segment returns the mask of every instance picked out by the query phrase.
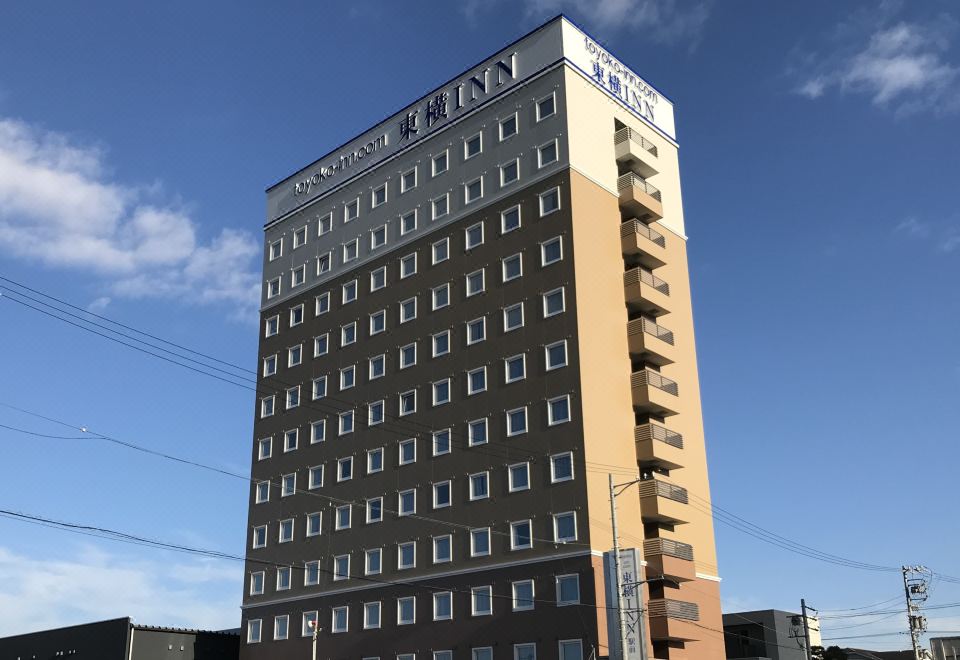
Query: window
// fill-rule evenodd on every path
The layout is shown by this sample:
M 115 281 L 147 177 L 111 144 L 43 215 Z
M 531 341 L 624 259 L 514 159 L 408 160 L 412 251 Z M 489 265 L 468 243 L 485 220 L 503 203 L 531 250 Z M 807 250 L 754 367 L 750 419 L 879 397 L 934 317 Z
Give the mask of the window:
M 471 651 L 471 660 L 493 660 L 493 654 L 492 647 L 480 647 L 478 648 L 473 648 Z
M 450 386 L 451 380 L 449 378 L 432 383 L 433 398 L 432 402 L 434 406 L 442 405 L 450 402 Z
M 544 167 L 557 161 L 558 157 L 558 153 L 557 140 L 552 141 L 540 146 L 537 151 L 538 155 L 538 168 Z
M 383 448 L 376 448 L 367 451 L 367 473 L 370 474 L 381 472 L 384 466 L 384 452 Z
M 399 395 L 399 415 L 403 416 L 417 412 L 416 411 L 416 390 L 409 390 L 411 391 L 404 392 Z
M 483 197 L 483 178 L 480 177 L 464 185 L 464 198 L 465 204 L 469 204 L 475 202 Z
M 262 595 L 264 592 L 265 573 L 261 571 L 251 573 L 250 578 L 249 595 Z
M 511 383 L 525 378 L 525 354 L 521 354 L 504 359 L 504 369 L 505 383 Z
M 448 535 L 433 537 L 433 563 L 445 563 L 452 561 L 452 537 Z
M 269 459 L 272 454 L 272 438 L 267 438 L 259 440 L 258 445 L 258 459 L 261 460 Z
M 289 325 L 292 327 L 298 325 L 302 323 L 304 319 L 304 308 L 302 304 L 297 306 L 290 309 L 290 316 Z
M 415 598 L 413 595 L 408 597 L 402 597 L 397 599 L 397 621 L 398 625 L 402 625 L 413 624 L 415 621 Z
M 416 365 L 416 342 L 401 347 L 399 351 L 399 367 L 402 369 Z
M 450 429 L 446 429 L 439 431 L 432 432 L 432 439 L 433 455 L 436 456 L 450 453 L 451 449 L 450 436 Z
M 349 529 L 351 526 L 351 512 L 352 510 L 350 505 L 342 505 L 335 508 L 335 529 L 338 530 Z
M 530 486 L 529 463 L 524 462 L 508 466 L 508 486 L 510 492 L 514 492 L 528 490 Z
M 416 492 L 414 488 L 398 492 L 398 516 L 404 516 L 411 515 L 416 513 Z
M 381 602 L 364 603 L 364 629 L 377 629 L 381 627 Z
M 502 260 L 502 276 L 503 282 L 507 282 L 522 276 L 522 256 L 520 253 L 507 257 Z
M 482 268 L 465 275 L 465 288 L 466 296 L 469 297 L 485 291 L 485 269 Z
M 555 113 L 556 109 L 555 104 L 555 95 L 553 93 L 546 97 L 537 101 L 536 108 L 536 112 L 537 122 L 551 116 Z
M 574 479 L 573 466 L 573 457 L 572 452 L 556 454 L 551 456 L 551 483 L 557 483 Z
M 415 167 L 402 174 L 400 183 L 401 193 L 411 190 L 417 186 L 417 168 Z
M 518 180 L 519 176 L 519 159 L 514 159 L 500 166 L 500 183 L 501 187 L 506 186 Z
M 292 473 L 286 474 L 281 477 L 281 497 L 286 497 L 294 495 L 296 491 L 296 472 Z
M 347 304 L 356 300 L 357 298 L 357 280 L 353 280 L 342 285 L 342 304 Z
M 298 344 L 298 345 L 288 348 L 288 367 L 293 367 L 301 364 L 302 360 L 302 345 Z
M 351 365 L 340 370 L 340 390 L 345 390 L 353 387 L 356 383 L 356 370 L 355 365 Z
M 532 525 L 530 520 L 524 520 L 522 521 L 512 522 L 510 526 L 511 532 L 511 550 L 527 549 L 532 547 Z
M 318 466 L 309 467 L 308 478 L 308 489 L 314 489 L 319 488 L 323 486 L 324 478 L 324 468 L 323 464 Z
M 263 525 L 254 528 L 252 536 L 252 547 L 256 549 L 265 547 L 267 543 L 267 525 Z
M 370 272 L 370 291 L 372 292 L 384 288 L 386 285 L 386 267 L 383 266 Z
M 380 574 L 382 570 L 382 550 L 379 548 L 365 550 L 365 574 L 368 575 Z
M 380 333 L 385 330 L 386 316 L 386 310 L 380 310 L 369 315 L 369 334 L 372 336 Z
M 298 446 L 299 429 L 293 429 L 285 432 L 284 435 L 284 452 L 288 452 L 296 450 Z
M 267 298 L 273 298 L 279 296 L 280 292 L 280 277 L 274 279 L 267 282 Z
M 521 215 L 520 206 L 516 206 L 501 212 L 501 233 L 505 234 L 521 227 Z
M 568 605 L 580 603 L 579 577 L 577 573 L 568 575 L 560 575 L 556 577 L 556 591 L 557 605 Z
M 507 434 L 508 437 L 526 433 L 528 429 L 527 410 L 526 406 L 512 410 L 508 410 L 505 414 L 506 416 Z
M 500 140 L 504 140 L 517 134 L 518 130 L 517 114 L 515 113 L 504 119 L 499 122 L 499 128 Z
M 562 260 L 563 256 L 562 251 L 562 238 L 558 236 L 542 243 L 541 244 L 541 260 L 542 266 L 547 266 Z
M 548 424 L 552 426 L 570 421 L 570 410 L 569 395 L 565 395 L 560 397 L 554 398 L 547 401 L 548 419 Z
M 294 519 L 285 519 L 280 521 L 279 528 L 278 543 L 287 543 L 293 541 L 294 531 Z
M 444 216 L 449 212 L 449 205 L 448 194 L 445 194 L 433 200 L 432 205 L 432 218 L 435 220 Z
M 452 609 L 452 592 L 433 593 L 433 620 L 449 620 L 453 618 Z
M 327 292 L 316 297 L 315 302 L 315 314 L 318 316 L 329 312 L 330 308 L 330 293 Z
M 413 210 L 405 214 L 400 217 L 400 229 L 401 235 L 409 234 L 417 229 L 417 211 Z
M 318 420 L 311 423 L 311 443 L 324 442 L 327 434 L 325 432 L 326 428 L 326 420 Z
M 349 345 L 355 342 L 357 338 L 356 322 L 352 322 L 341 327 L 341 347 L 344 346 Z
M 318 223 L 318 234 L 321 235 L 328 233 L 332 230 L 333 218 L 333 213 L 331 212 L 324 216 L 319 218 Z
M 304 612 L 302 616 L 302 637 L 308 637 L 312 636 L 313 632 L 317 625 L 318 617 L 318 611 L 311 611 L 307 612 Z
M 554 188 L 539 195 L 540 215 L 543 216 L 558 210 L 560 206 L 559 188 Z
M 399 465 L 406 465 L 416 461 L 416 438 L 410 438 L 400 441 L 398 445 Z
M 471 612 L 473 616 L 483 616 L 492 614 L 492 586 L 480 586 L 471 588 Z
M 273 396 L 262 398 L 261 403 L 261 417 L 263 418 L 268 417 L 273 415 L 275 411 L 275 397 Z
M 482 152 L 482 132 L 466 139 L 464 143 L 464 160 L 474 157 Z
M 432 263 L 435 265 L 449 258 L 449 238 L 445 238 L 432 244 Z
M 304 566 L 304 586 L 315 586 L 319 584 L 320 568 L 320 561 L 307 561 Z
M 400 263 L 400 276 L 402 280 L 417 273 L 417 253 L 412 253 L 401 258 Z
M 314 357 L 319 357 L 327 354 L 329 349 L 329 334 L 327 333 L 314 338 Z
M 450 331 L 448 330 L 432 335 L 432 357 L 436 358 L 440 356 L 445 355 L 450 352 Z
M 565 309 L 565 301 L 564 288 L 561 287 L 542 294 L 543 302 L 543 316 L 546 318 L 562 313 Z
M 262 371 L 264 377 L 270 376 L 275 374 L 277 370 L 277 355 L 273 355 L 263 359 L 263 373 Z
M 514 653 L 513 660 L 536 660 L 536 643 L 524 643 L 522 644 L 514 644 Z
M 383 519 L 383 497 L 377 497 L 366 500 L 366 520 L 367 524 L 381 522 Z
M 305 226 L 294 231 L 293 238 L 293 245 L 294 249 L 295 249 L 305 244 L 307 240 L 307 227 Z
M 472 395 L 486 390 L 486 367 L 482 367 L 467 372 L 467 394 Z
M 417 315 L 417 297 L 413 297 L 400 302 L 400 323 L 404 323 L 415 319 Z
M 255 493 L 255 504 L 264 503 L 269 501 L 269 493 L 270 481 L 261 481 L 256 484 Z
M 374 426 L 383 423 L 384 419 L 384 400 L 379 400 L 368 404 L 368 426 Z
M 370 231 L 370 245 L 372 251 L 385 245 L 387 241 L 387 225 L 382 225 L 371 230 Z
M 354 432 L 354 412 L 351 410 L 339 413 L 339 435 L 343 435 Z
M 432 310 L 436 310 L 448 306 L 450 302 L 450 287 L 449 283 L 447 283 L 432 289 Z
M 337 481 L 340 482 L 352 479 L 353 475 L 353 456 L 349 457 L 345 457 L 338 460 Z
M 402 570 L 414 568 L 416 563 L 416 546 L 415 542 L 398 543 L 398 569 Z
M 506 307 L 503 311 L 504 332 L 508 332 L 524 326 L 524 313 L 523 302 Z
M 340 606 L 331 609 L 331 615 L 332 619 L 331 624 L 331 633 L 340 633 L 348 631 L 349 606 Z
M 433 484 L 433 508 L 435 509 L 447 507 L 451 506 L 451 483 L 449 480 Z
M 374 209 L 375 208 L 387 202 L 387 184 L 385 183 L 372 190 L 371 205 Z
M 330 271 L 332 264 L 332 252 L 328 251 L 322 254 L 317 257 L 317 274 L 318 276 Z
M 513 611 L 522 611 L 534 609 L 534 584 L 533 580 L 524 580 L 512 582 L 512 607 Z
M 272 261 L 282 256 L 282 239 L 270 243 L 269 248 L 269 261 Z
M 344 222 L 346 223 L 356 219 L 359 215 L 359 196 L 358 198 L 346 204 L 344 210 Z
M 554 540 L 559 543 L 563 543 L 576 541 L 577 537 L 577 532 L 576 517 L 574 512 L 566 512 L 553 515 L 554 536 Z
M 486 336 L 485 329 L 485 316 L 477 319 L 467 322 L 467 344 L 470 345 L 485 340 Z
M 259 643 L 261 640 L 261 635 L 262 619 L 254 619 L 252 620 L 248 620 L 247 625 L 247 643 Z
M 448 170 L 449 165 L 448 160 L 448 154 L 446 150 L 432 158 L 432 175 L 436 176 Z
M 334 561 L 333 580 L 336 581 L 347 580 L 350 576 L 350 556 L 348 553 L 347 555 L 334 556 Z
M 491 554 L 490 539 L 490 528 L 481 528 L 479 529 L 474 529 L 470 531 L 470 544 L 472 557 L 487 556 Z
M 559 640 L 559 660 L 583 660 L 583 655 L 582 640 L 578 639 L 573 640 Z
M 278 334 L 279 328 L 279 316 L 274 316 L 269 318 L 265 322 L 265 328 L 264 333 L 266 337 L 270 337 Z
M 385 373 L 385 354 L 381 354 L 376 356 L 375 356 L 368 359 L 368 374 L 369 380 L 374 380 L 383 377 Z
M 306 536 L 310 537 L 321 534 L 322 524 L 322 515 L 319 511 L 314 513 L 307 514 L 306 519 Z
M 484 444 L 488 441 L 487 424 L 487 418 L 468 422 L 468 442 L 469 446 Z
M 342 260 L 345 264 L 358 258 L 359 243 L 359 239 L 355 239 L 343 245 L 342 250 Z
M 488 471 L 469 475 L 469 496 L 471 500 L 485 499 L 489 497 L 489 476 Z
M 482 222 L 470 226 L 464 230 L 465 236 L 465 249 L 469 250 L 480 245 L 484 242 L 484 226 Z

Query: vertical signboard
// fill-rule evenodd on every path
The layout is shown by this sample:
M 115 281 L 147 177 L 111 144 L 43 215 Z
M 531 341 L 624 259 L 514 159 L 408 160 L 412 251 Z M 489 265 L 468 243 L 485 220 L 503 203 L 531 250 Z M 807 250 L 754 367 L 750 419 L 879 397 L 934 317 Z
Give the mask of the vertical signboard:
M 604 571 L 606 595 L 609 656 L 611 660 L 640 660 L 644 659 L 643 648 L 646 637 L 646 631 L 642 597 L 643 569 L 640 559 L 640 554 L 636 548 L 620 549 L 621 576 L 620 581 L 624 595 L 623 602 L 624 632 L 626 643 L 626 658 L 622 658 L 616 609 L 617 605 L 615 573 L 615 564 L 612 551 L 604 553 Z

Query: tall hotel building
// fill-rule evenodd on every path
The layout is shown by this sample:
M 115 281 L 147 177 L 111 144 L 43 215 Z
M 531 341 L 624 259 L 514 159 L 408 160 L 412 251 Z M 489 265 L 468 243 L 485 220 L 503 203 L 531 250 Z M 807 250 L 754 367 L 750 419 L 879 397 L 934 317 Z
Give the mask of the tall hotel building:
M 643 610 L 640 640 L 630 625 L 629 657 L 705 660 L 725 657 L 700 401 L 672 102 L 565 18 L 559 16 L 268 190 L 259 358 L 262 377 L 256 415 L 242 624 L 244 660 L 311 657 L 311 622 L 318 621 L 318 658 L 402 660 L 585 660 L 620 655 L 605 577 L 604 553 L 612 548 L 608 473 L 619 483 L 641 479 L 617 496 L 620 547 L 638 549 L 643 575 L 626 576 L 627 590 L 640 589 Z

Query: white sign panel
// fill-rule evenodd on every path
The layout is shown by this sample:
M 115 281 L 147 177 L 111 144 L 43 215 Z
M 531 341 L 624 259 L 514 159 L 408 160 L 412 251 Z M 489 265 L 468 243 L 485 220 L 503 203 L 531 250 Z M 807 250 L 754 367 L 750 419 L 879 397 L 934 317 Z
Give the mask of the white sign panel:
M 643 572 L 638 550 L 634 548 L 620 549 L 620 583 L 624 594 L 623 605 L 626 652 L 626 660 L 640 660 L 645 631 L 643 614 L 642 593 Z M 610 660 L 621 660 L 621 651 L 619 643 L 619 632 L 617 628 L 617 615 L 616 584 L 614 578 L 614 564 L 612 552 L 606 552 L 604 556 L 607 602 L 608 610 L 607 614 L 609 655 Z

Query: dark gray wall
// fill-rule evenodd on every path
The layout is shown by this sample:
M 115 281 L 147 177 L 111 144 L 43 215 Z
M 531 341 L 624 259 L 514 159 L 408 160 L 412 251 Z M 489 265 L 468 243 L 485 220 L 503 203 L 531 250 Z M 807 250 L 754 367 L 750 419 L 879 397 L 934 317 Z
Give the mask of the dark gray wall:
M 129 618 L 118 619 L 39 632 L 4 638 L 0 638 L 0 660 L 11 660 L 26 659 L 48 660 L 56 657 L 98 660 L 127 660 L 127 636 L 129 628 Z

